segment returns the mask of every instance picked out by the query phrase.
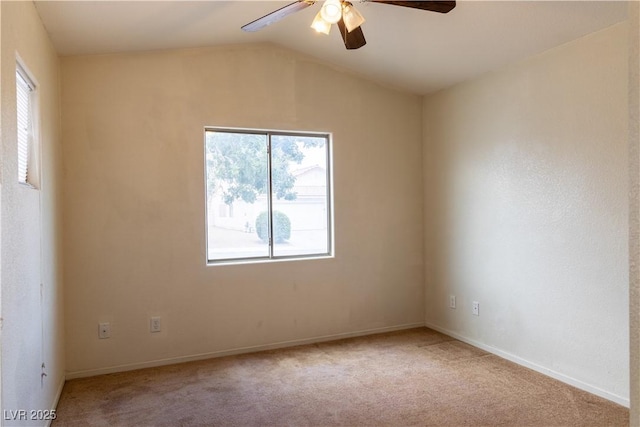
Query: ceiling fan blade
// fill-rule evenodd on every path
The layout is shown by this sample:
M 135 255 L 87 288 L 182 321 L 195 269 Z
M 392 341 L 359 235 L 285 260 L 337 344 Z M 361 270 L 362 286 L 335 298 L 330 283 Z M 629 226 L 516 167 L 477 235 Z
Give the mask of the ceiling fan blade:
M 400 6 L 414 8 L 423 10 L 436 12 L 443 13 L 447 13 L 451 11 L 456 5 L 456 1 L 397 1 L 375 0 L 367 0 L 376 3 L 381 3 Z
M 249 32 L 255 32 L 284 18 L 289 15 L 306 8 L 314 4 L 316 0 L 298 0 L 264 16 L 241 27 L 242 30 Z
M 365 45 L 366 41 L 362 30 L 360 26 L 357 27 L 349 33 L 347 29 L 342 18 L 337 22 L 337 24 L 341 35 L 345 44 L 345 47 L 350 50 L 359 48 Z

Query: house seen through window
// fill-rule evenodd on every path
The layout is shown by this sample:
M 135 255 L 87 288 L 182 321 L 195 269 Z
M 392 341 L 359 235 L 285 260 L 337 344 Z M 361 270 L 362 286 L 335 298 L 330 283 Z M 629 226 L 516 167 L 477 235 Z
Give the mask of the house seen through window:
M 205 134 L 207 208 L 207 252 L 209 262 L 291 258 L 326 256 L 332 254 L 331 229 L 330 140 L 328 134 L 297 133 L 244 130 L 215 129 L 207 128 Z

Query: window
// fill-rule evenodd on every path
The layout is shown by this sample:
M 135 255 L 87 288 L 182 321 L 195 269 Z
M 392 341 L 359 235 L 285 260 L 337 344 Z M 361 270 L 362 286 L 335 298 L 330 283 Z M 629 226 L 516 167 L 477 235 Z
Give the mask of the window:
M 332 252 L 331 227 L 330 140 L 327 134 L 218 129 L 206 128 L 205 134 L 207 217 L 207 254 L 209 262 L 275 259 L 327 256 Z
M 18 182 L 24 184 L 33 186 L 35 182 L 35 174 L 33 169 L 34 147 L 34 116 L 34 101 L 35 85 L 21 66 L 17 64 L 16 73 L 17 124 L 18 162 Z

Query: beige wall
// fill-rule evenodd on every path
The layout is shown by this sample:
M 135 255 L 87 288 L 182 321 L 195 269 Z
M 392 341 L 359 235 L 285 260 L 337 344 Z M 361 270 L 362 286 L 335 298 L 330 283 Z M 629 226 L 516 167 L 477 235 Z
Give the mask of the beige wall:
M 630 175 L 629 218 L 629 226 L 630 234 L 629 238 L 630 294 L 629 308 L 630 320 L 630 393 L 631 409 L 630 426 L 640 425 L 640 273 L 639 269 L 640 259 L 640 57 L 640 2 L 629 2 L 629 130 L 629 171 Z
M 2 318 L 2 410 L 48 409 L 54 406 L 64 379 L 64 352 L 61 256 L 60 246 L 61 218 L 59 206 L 60 192 L 58 176 L 60 170 L 58 59 L 32 2 L 2 2 L 1 73 L 2 142 L 1 147 L 1 221 L 2 225 L 1 248 Z M 16 53 L 20 57 L 35 79 L 38 89 L 40 133 L 40 190 L 29 189 L 17 183 L 16 97 L 15 84 Z M 41 382 L 41 366 L 44 361 L 47 375 Z M 5 421 L 9 426 L 15 422 Z
M 62 58 L 62 112 L 65 170 L 65 277 L 67 364 L 70 377 L 153 364 L 263 345 L 420 324 L 424 318 L 421 113 L 421 98 L 378 86 L 270 44 L 141 54 Z M 232 266 L 205 266 L 205 248 L 203 150 L 203 127 L 207 125 L 333 132 L 335 224 L 335 258 Z M 112 323 L 112 338 L 99 341 L 96 326 L 104 320 Z M 149 333 L 149 316 L 162 316 L 162 333 Z
M 425 98 L 424 104 L 426 224 L 432 224 L 426 235 L 426 323 L 509 358 L 624 404 L 629 404 L 628 287 L 627 45 L 627 27 L 625 22 L 587 36 L 491 74 Z M 456 294 L 458 306 L 454 311 L 448 308 L 448 295 Z M 471 316 L 471 301 L 480 301 L 480 316 Z

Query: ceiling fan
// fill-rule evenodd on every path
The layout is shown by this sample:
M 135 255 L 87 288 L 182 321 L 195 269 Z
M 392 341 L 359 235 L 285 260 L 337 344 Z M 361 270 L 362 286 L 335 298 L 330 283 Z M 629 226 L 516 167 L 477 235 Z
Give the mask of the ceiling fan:
M 311 27 L 317 31 L 328 35 L 332 25 L 336 23 L 347 49 L 357 49 L 367 44 L 361 26 L 365 19 L 355 8 L 351 2 L 344 0 L 325 0 L 320 10 L 313 21 Z M 298 0 L 268 14 L 241 27 L 244 31 L 255 32 L 292 14 L 315 4 L 317 0 Z M 380 3 L 442 13 L 449 13 L 456 5 L 456 1 L 396 1 L 374 0 L 360 0 L 366 2 Z

